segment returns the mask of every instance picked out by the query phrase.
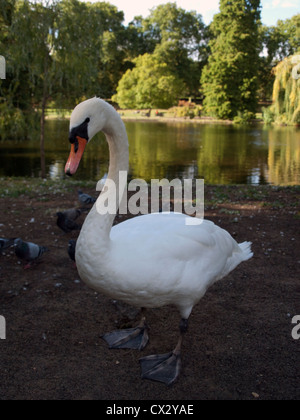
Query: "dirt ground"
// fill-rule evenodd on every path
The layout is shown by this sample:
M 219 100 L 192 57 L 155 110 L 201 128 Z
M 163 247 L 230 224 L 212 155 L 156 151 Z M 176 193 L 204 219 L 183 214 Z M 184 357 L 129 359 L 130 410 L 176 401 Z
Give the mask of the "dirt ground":
M 214 285 L 194 309 L 190 319 L 189 331 L 183 345 L 183 366 L 180 378 L 173 387 L 140 379 L 139 358 L 149 354 L 170 352 L 174 347 L 178 337 L 179 313 L 172 307 L 149 310 L 147 321 L 150 327 L 150 344 L 141 352 L 134 350 L 110 350 L 100 336 L 114 329 L 137 325 L 140 316 L 133 310 L 113 303 L 110 299 L 91 290 L 80 280 L 77 271 L 67 253 L 67 245 L 70 238 L 76 238 L 77 233 L 64 234 L 56 225 L 56 211 L 80 205 L 77 199 L 77 187 L 63 193 L 55 194 L 46 188 L 36 196 L 34 192 L 22 194 L 0 194 L 0 237 L 19 237 L 47 246 L 49 250 L 34 267 L 25 270 L 11 248 L 0 256 L 0 314 L 6 318 L 6 340 L 0 340 L 0 400 L 35 400 L 39 399 L 76 400 L 171 400 L 266 399 L 300 399 L 300 340 L 292 339 L 292 318 L 300 313 L 300 267 L 299 236 L 300 228 L 299 188 L 255 187 L 231 187 L 207 186 L 205 191 L 206 205 L 205 216 L 227 230 L 240 242 L 253 241 L 254 258 L 242 264 L 225 279 Z M 84 191 L 94 194 L 91 188 Z M 116 220 L 123 221 L 124 215 Z

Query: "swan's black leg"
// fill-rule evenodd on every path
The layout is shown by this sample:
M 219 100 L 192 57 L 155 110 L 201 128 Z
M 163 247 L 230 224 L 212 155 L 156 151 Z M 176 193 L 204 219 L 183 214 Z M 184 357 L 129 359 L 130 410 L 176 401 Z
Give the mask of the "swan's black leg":
M 187 332 L 188 326 L 188 320 L 182 318 L 180 325 L 180 335 L 178 343 L 174 351 L 170 353 L 159 355 L 153 355 L 142 358 L 140 360 L 142 372 L 142 378 L 162 382 L 169 386 L 173 384 L 179 376 L 181 368 L 181 348 L 184 334 Z
M 102 337 L 108 344 L 110 349 L 116 349 L 127 348 L 134 349 L 143 350 L 147 344 L 149 340 L 148 333 L 148 328 L 144 314 L 143 315 L 140 323 L 136 328 L 117 330 L 103 335 Z

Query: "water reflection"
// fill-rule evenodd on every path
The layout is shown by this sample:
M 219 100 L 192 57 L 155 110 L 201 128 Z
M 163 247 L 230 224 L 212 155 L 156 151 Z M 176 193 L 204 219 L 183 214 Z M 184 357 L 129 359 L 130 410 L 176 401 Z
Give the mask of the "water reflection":
M 287 128 L 279 128 L 276 130 L 272 130 L 269 134 L 269 147 L 268 156 L 269 178 L 269 182 L 276 184 L 288 184 L 299 185 L 300 160 L 300 134 L 299 129 L 296 133 L 294 130 Z M 281 142 L 284 136 L 285 141 Z
M 261 126 L 242 128 L 223 125 L 202 125 L 194 123 L 154 123 L 126 122 L 130 146 L 130 178 L 144 178 L 148 183 L 151 179 L 204 178 L 206 183 L 215 184 L 261 184 L 270 183 L 278 185 L 293 185 L 300 184 L 300 129 L 286 127 L 265 129 Z M 0 176 L 40 176 L 39 138 L 27 142 L 7 141 L 0 142 Z M 46 161 L 48 176 L 53 179 L 64 177 L 64 166 L 69 153 L 68 132 L 68 121 L 52 121 L 46 123 Z M 77 179 L 90 179 L 96 181 L 104 176 L 108 169 L 109 150 L 103 135 L 98 135 L 86 150 L 77 175 Z
M 65 162 L 61 161 L 57 161 L 52 164 L 50 164 L 49 171 L 49 176 L 50 178 L 55 180 L 56 179 L 62 178 L 64 174 Z

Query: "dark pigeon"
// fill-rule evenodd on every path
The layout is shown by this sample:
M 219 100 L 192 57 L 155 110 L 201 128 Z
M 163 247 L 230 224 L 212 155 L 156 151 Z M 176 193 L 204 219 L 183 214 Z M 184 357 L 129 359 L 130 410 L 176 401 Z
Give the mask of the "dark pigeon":
M 75 257 L 76 243 L 77 241 L 73 239 L 72 238 L 69 242 L 68 247 L 68 253 L 71 260 L 75 262 Z
M 96 202 L 96 198 L 93 197 L 85 193 L 84 193 L 80 190 L 78 190 L 78 195 L 79 201 L 83 204 L 94 204 Z
M 15 252 L 16 256 L 22 260 L 26 261 L 28 264 L 23 268 L 29 268 L 33 262 L 34 262 L 42 256 L 48 250 L 47 248 L 31 242 L 26 242 L 19 238 L 18 238 L 14 240 L 15 248 Z
M 72 209 L 62 212 L 58 212 L 57 215 L 57 226 L 67 233 L 72 231 L 73 230 L 80 230 L 81 226 L 76 223 L 75 221 L 81 214 L 81 210 L 77 209 Z
M 72 209 L 64 210 L 62 213 L 71 220 L 75 221 L 82 213 L 82 210 L 80 209 L 74 208 L 70 208 Z
M 5 238 L 0 238 L 0 253 L 6 249 L 12 246 L 13 244 L 14 246 L 14 242 L 16 238 L 9 239 Z

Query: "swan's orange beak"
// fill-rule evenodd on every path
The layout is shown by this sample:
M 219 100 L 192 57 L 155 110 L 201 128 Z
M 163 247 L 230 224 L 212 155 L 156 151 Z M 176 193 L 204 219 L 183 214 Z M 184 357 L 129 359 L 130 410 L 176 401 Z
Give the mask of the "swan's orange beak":
M 83 138 L 76 136 L 77 142 L 72 144 L 71 145 L 71 151 L 67 162 L 65 168 L 65 173 L 70 176 L 76 173 L 77 170 L 87 144 L 87 140 Z

